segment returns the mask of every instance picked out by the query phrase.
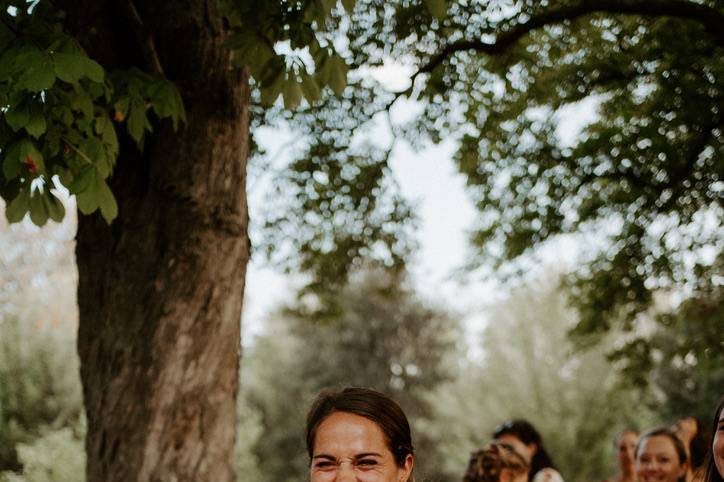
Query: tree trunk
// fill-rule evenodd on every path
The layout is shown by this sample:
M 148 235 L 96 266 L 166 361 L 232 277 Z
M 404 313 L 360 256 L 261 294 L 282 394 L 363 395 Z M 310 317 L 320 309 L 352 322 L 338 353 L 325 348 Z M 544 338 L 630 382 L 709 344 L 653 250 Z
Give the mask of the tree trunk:
M 249 90 L 247 73 L 232 68 L 214 1 L 137 2 L 144 28 L 134 30 L 132 17 L 120 7 L 124 2 L 67 2 L 72 29 L 87 33 L 86 49 L 105 66 L 149 66 L 148 57 L 141 56 L 144 32 L 149 33 L 165 74 L 182 88 L 189 123 L 176 133 L 168 125 L 155 125 L 142 154 L 127 140 L 122 140 L 121 153 L 110 184 L 119 202 L 119 217 L 109 226 L 97 215 L 80 218 L 77 240 L 80 321 L 78 347 L 88 427 L 87 441 L 87 482 L 234 481 L 233 461 L 240 344 L 240 321 L 246 268 L 249 257 L 248 219 L 245 186 L 249 138 Z

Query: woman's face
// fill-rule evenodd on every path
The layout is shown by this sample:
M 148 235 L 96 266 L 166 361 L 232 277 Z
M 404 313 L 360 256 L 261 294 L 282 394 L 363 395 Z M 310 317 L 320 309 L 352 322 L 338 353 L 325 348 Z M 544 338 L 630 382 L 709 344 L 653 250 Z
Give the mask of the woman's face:
M 674 443 L 669 437 L 662 435 L 658 435 L 645 438 L 642 442 L 636 460 L 636 466 L 638 478 L 638 482 L 675 482 L 686 473 L 686 463 L 681 464 Z
M 634 464 L 635 460 L 635 447 L 638 440 L 638 435 L 633 432 L 624 432 L 618 437 L 617 446 L 617 458 L 621 467 L 625 467 Z
M 716 430 L 714 435 L 712 447 L 712 456 L 717 469 L 722 478 L 724 478 L 724 409 L 719 414 L 719 418 L 717 422 Z
M 402 468 L 398 466 L 389 448 L 383 432 L 376 423 L 364 417 L 344 412 L 335 412 L 322 421 L 316 431 L 311 464 L 311 482 L 407 482 L 413 467 L 413 455 L 408 455 Z

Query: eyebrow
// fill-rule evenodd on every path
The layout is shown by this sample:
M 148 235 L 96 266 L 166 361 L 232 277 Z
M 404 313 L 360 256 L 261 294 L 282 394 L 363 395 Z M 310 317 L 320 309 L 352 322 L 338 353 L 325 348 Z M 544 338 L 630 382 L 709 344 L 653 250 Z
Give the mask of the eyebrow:
M 367 452 L 365 453 L 357 454 L 354 459 L 358 459 L 366 457 L 371 456 L 381 457 L 381 454 L 374 452 Z
M 313 461 L 315 459 L 323 459 L 336 460 L 336 458 L 330 455 L 326 454 L 320 454 L 312 457 Z
M 377 457 L 381 457 L 381 454 L 374 452 L 365 452 L 355 455 L 354 458 L 355 460 L 366 457 L 373 456 Z M 313 460 L 318 459 L 323 459 L 336 460 L 336 457 L 328 454 L 322 454 L 314 455 L 312 458 Z

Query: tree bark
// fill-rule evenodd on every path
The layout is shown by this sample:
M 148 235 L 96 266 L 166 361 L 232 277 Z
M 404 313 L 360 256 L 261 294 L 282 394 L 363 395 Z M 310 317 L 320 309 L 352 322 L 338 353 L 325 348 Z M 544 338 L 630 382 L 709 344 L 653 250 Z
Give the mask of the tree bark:
M 109 226 L 97 215 L 80 218 L 77 239 L 80 321 L 78 347 L 88 428 L 86 444 L 88 482 L 234 481 L 233 465 L 240 344 L 240 321 L 246 268 L 249 257 L 248 219 L 245 187 L 249 137 L 249 99 L 248 74 L 232 67 L 215 1 L 137 2 L 139 23 L 128 29 L 134 21 L 120 2 L 68 1 L 70 28 L 86 34 L 84 47 L 105 66 L 136 67 L 151 71 L 142 42 L 152 41 L 165 74 L 182 88 L 189 123 L 176 133 L 167 125 L 156 125 L 141 154 L 127 139 L 122 139 L 121 152 L 110 183 L 119 203 L 119 217 Z

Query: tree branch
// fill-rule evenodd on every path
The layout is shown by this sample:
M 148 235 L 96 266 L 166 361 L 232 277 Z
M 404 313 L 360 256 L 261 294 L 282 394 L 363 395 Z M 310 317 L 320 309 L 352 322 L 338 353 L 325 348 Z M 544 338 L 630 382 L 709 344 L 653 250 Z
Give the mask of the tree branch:
M 462 40 L 449 44 L 433 57 L 412 76 L 411 80 L 413 84 L 418 74 L 430 72 L 444 61 L 457 52 L 470 50 L 491 55 L 501 54 L 527 34 L 537 29 L 595 13 L 625 14 L 658 17 L 674 17 L 700 22 L 719 46 L 724 46 L 724 13 L 714 8 L 684 0 L 582 0 L 579 4 L 566 6 L 544 11 L 530 17 L 528 21 L 514 25 L 499 35 L 494 43 L 487 43 L 480 40 Z
M 134 26 L 135 33 L 141 45 L 144 58 L 151 72 L 155 74 L 164 75 L 164 72 L 158 56 L 154 41 L 152 36 L 145 27 L 138 11 L 132 0 L 127 0 L 127 7 Z

